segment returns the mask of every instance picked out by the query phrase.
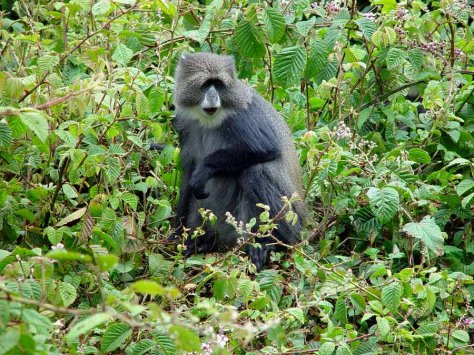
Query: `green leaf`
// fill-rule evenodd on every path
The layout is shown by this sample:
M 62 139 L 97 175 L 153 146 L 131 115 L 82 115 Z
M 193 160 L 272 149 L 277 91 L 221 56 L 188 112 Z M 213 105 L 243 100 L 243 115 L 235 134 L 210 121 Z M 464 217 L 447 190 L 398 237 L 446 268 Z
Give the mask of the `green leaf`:
M 24 109 L 19 112 L 19 117 L 22 123 L 27 127 L 39 138 L 42 143 L 46 142 L 48 135 L 49 128 L 48 119 L 46 115 L 40 111 L 33 109 Z
M 119 260 L 118 256 L 113 254 L 107 254 L 105 255 L 97 255 L 96 257 L 97 261 L 100 271 L 109 271 L 113 269 L 117 264 Z
M 320 355 L 332 355 L 336 347 L 335 343 L 331 342 L 326 342 L 321 345 L 317 354 Z
M 406 53 L 404 50 L 397 48 L 393 47 L 389 49 L 386 59 L 387 67 L 389 70 L 393 69 L 399 66 L 403 63 L 406 58 Z
M 422 149 L 418 148 L 413 148 L 409 150 L 409 160 L 422 164 L 427 164 L 431 163 L 431 159 L 428 153 Z
M 390 332 L 390 323 L 384 318 L 380 317 L 376 317 L 376 319 L 378 330 L 380 334 L 380 338 L 384 341 L 389 334 Z
M 300 21 L 296 23 L 296 29 L 299 34 L 304 37 L 306 37 L 311 29 L 313 28 L 316 22 L 316 18 L 315 17 L 311 17 L 309 20 L 305 21 Z
M 474 192 L 473 192 L 467 196 L 466 197 L 462 199 L 461 204 L 462 208 L 467 208 L 471 203 L 471 202 L 474 198 Z
M 55 55 L 42 55 L 42 56 L 38 58 L 37 62 L 38 66 L 39 69 L 44 72 L 51 71 L 54 67 L 55 66 L 59 64 L 59 57 Z
M 290 314 L 298 320 L 300 324 L 305 324 L 306 322 L 305 316 L 302 309 L 300 308 L 292 307 L 294 308 L 290 308 L 286 309 L 286 312 Z
M 187 352 L 191 352 L 195 351 L 197 352 L 201 352 L 201 345 L 199 337 L 195 332 L 189 329 L 178 325 L 174 325 L 169 328 L 169 333 L 175 338 L 177 346 L 179 350 Z
M 124 343 L 131 334 L 132 330 L 130 325 L 122 323 L 113 323 L 108 327 L 102 337 L 101 342 L 101 351 L 106 353 L 111 352 L 117 349 L 124 344 Z
M 13 140 L 12 130 L 4 123 L 0 122 L 0 148 L 5 148 L 9 147 Z
M 72 251 L 68 251 L 64 249 L 56 249 L 47 253 L 46 256 L 52 259 L 64 261 L 78 261 L 85 262 L 87 263 L 92 261 L 92 259 L 89 255 L 81 254 L 77 252 Z
M 133 346 L 133 350 L 132 355 L 142 355 L 157 348 L 158 344 L 152 340 L 150 339 L 145 339 L 141 340 Z
M 262 38 L 262 34 L 259 28 L 250 22 L 245 19 L 241 19 L 237 24 L 233 38 L 234 43 L 238 49 L 240 54 L 245 57 L 254 58 L 262 58 L 265 54 L 265 47 Z
M 141 280 L 134 282 L 131 286 L 131 287 L 135 292 L 143 294 L 148 294 L 153 296 L 160 295 L 165 295 L 165 288 L 159 284 L 153 281 L 145 280 Z
M 21 313 L 23 321 L 30 325 L 32 325 L 38 328 L 45 330 L 50 330 L 53 326 L 51 320 L 47 317 L 39 313 L 37 310 L 29 308 L 24 308 Z
M 346 296 L 343 295 L 339 296 L 336 302 L 334 313 L 334 318 L 339 321 L 343 324 L 347 324 L 348 323 L 347 312 L 347 307 L 345 303 L 345 297 Z
M 131 193 L 127 192 L 128 193 L 123 193 L 120 197 L 123 201 L 131 207 L 133 211 L 136 211 L 138 206 L 138 196 L 135 195 Z
M 20 333 L 18 329 L 16 328 L 11 328 L 6 330 L 1 336 L 0 334 L 0 354 L 5 354 L 10 350 L 16 346 L 20 338 Z
M 359 29 L 367 40 L 370 41 L 372 36 L 376 31 L 377 30 L 377 26 L 373 21 L 368 19 L 364 17 L 362 17 L 357 20 L 356 21 L 357 26 L 358 24 Z
M 278 8 L 268 7 L 259 12 L 258 15 L 260 20 L 264 25 L 264 30 L 268 37 L 271 43 L 277 43 L 281 39 L 285 32 L 285 19 L 283 15 Z
M 352 355 L 351 349 L 350 348 L 347 344 L 343 343 L 340 343 L 336 351 L 336 355 Z
M 111 8 L 111 4 L 109 0 L 102 0 L 100 1 L 99 1 L 92 6 L 92 14 L 97 17 L 98 16 L 106 15 L 108 13 Z
M 149 113 L 149 102 L 147 97 L 141 92 L 137 92 L 136 97 L 135 103 L 138 116 L 141 118 L 147 118 L 147 117 Z
M 124 44 L 120 43 L 118 44 L 117 44 L 116 48 L 112 56 L 112 59 L 118 63 L 123 65 L 124 66 L 128 63 L 133 56 L 133 51 Z
M 68 344 L 70 344 L 77 340 L 78 337 L 88 332 L 98 326 L 107 321 L 111 318 L 111 315 L 107 313 L 97 313 L 93 315 L 85 318 L 80 321 L 73 326 L 68 333 L 65 338 Z
M 474 188 L 474 180 L 470 179 L 464 179 L 466 180 L 462 180 L 456 187 L 456 191 L 459 197 L 460 196 L 461 196 L 473 188 Z
M 71 305 L 75 300 L 77 296 L 77 294 L 76 290 L 74 286 L 68 283 L 64 282 L 60 282 L 59 284 L 58 291 L 64 306 L 67 307 Z
M 399 206 L 399 196 L 398 191 L 390 187 L 385 187 L 381 189 L 373 187 L 366 193 L 369 199 L 371 209 L 379 222 L 383 224 L 388 223 L 394 217 L 398 210 Z
M 285 86 L 290 86 L 299 82 L 303 74 L 304 70 L 306 66 L 306 52 L 303 46 L 295 46 L 293 47 L 289 47 L 282 50 L 275 55 L 274 70 L 275 80 L 276 82 Z
M 165 355 L 172 355 L 176 354 L 176 349 L 175 342 L 169 336 L 167 331 L 161 329 L 157 329 L 157 330 L 152 331 L 153 339 L 157 342 L 160 349 L 160 352 L 164 354 Z
M 429 216 L 425 216 L 421 222 L 417 223 L 412 222 L 407 224 L 403 227 L 403 231 L 411 236 L 420 240 L 426 245 L 426 247 L 436 255 L 441 256 L 444 252 L 443 247 L 444 239 L 440 228 L 435 222 L 433 218 Z
M 421 70 L 422 67 L 425 61 L 425 56 L 422 50 L 418 48 L 413 48 L 415 49 L 410 49 L 408 52 L 408 58 L 413 67 L 417 70 Z
M 454 339 L 455 339 L 465 344 L 471 344 L 470 339 L 469 333 L 463 330 L 458 330 L 460 329 L 453 331 L 452 335 Z
M 395 314 L 400 303 L 402 294 L 402 285 L 398 282 L 393 282 L 382 289 L 381 297 L 383 305 L 389 309 Z
M 160 88 L 155 86 L 150 91 L 148 95 L 149 107 L 150 111 L 153 113 L 158 113 L 162 111 L 162 107 L 165 101 L 165 95 L 164 91 Z

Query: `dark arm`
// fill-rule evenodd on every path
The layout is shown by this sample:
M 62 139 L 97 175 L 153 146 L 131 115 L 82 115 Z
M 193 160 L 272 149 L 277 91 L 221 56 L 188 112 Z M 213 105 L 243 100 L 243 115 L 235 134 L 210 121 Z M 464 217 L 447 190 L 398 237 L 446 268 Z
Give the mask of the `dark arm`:
M 271 125 L 264 126 L 264 122 L 250 119 L 247 117 L 241 118 L 229 118 L 230 122 L 225 122 L 222 128 L 227 134 L 227 142 L 223 142 L 227 147 L 215 151 L 205 158 L 203 163 L 196 167 L 190 182 L 190 185 L 196 197 L 200 199 L 208 197 L 208 194 L 204 192 L 204 188 L 207 181 L 213 177 L 227 175 L 237 175 L 250 166 L 278 159 L 281 155 L 281 150 L 278 144 L 279 140 Z

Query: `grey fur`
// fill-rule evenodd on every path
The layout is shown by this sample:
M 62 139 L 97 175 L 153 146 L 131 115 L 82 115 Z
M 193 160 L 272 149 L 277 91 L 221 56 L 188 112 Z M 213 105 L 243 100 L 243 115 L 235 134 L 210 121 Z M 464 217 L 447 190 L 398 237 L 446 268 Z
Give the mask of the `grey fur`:
M 176 119 L 175 124 L 179 134 L 181 149 L 181 161 L 183 169 L 183 179 L 178 217 L 182 217 L 181 224 L 192 229 L 202 224 L 198 208 L 210 209 L 218 216 L 218 222 L 214 227 L 207 226 L 208 240 L 204 241 L 202 250 L 227 250 L 235 245 L 238 236 L 233 227 L 225 222 L 225 214 L 228 210 L 238 220 L 247 222 L 253 217 L 257 217 L 262 210 L 255 206 L 259 202 L 270 205 L 272 214 L 276 214 L 282 206 L 281 196 L 290 196 L 295 192 L 302 196 L 302 183 L 300 167 L 290 130 L 278 112 L 256 92 L 236 77 L 234 59 L 228 56 L 223 56 L 207 53 L 186 54 L 180 61 L 176 71 L 175 105 L 176 109 Z M 200 112 L 205 93 L 202 88 L 208 80 L 220 80 L 225 86 L 218 89 L 221 107 L 215 115 L 208 116 Z M 300 218 L 294 226 L 282 220 L 279 224 L 276 237 L 286 243 L 293 244 L 298 242 L 305 211 L 304 203 L 300 201 L 293 206 Z M 263 251 L 248 249 L 249 254 L 259 270 L 263 265 L 270 247 Z M 194 183 L 202 178 L 207 198 L 196 198 L 191 192 Z M 233 171 L 232 161 L 227 162 L 226 157 L 234 156 L 237 167 L 235 173 L 222 173 L 222 171 Z M 235 150 L 240 150 L 247 160 L 238 161 L 240 151 Z M 255 159 L 255 164 L 248 164 L 249 159 Z

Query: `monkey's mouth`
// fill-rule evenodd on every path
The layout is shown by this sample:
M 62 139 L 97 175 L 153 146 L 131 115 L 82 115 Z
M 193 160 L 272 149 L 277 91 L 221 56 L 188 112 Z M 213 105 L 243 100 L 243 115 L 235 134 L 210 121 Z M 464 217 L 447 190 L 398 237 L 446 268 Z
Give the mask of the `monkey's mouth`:
M 207 108 L 203 108 L 203 110 L 206 114 L 210 116 L 214 115 L 217 112 L 218 108 L 216 107 L 205 107 Z

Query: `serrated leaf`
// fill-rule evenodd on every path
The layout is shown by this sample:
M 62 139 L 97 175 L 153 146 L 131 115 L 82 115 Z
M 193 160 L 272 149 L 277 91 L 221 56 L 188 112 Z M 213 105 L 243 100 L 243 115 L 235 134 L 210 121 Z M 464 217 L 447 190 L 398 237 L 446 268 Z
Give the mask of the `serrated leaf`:
M 128 193 L 123 193 L 120 197 L 123 201 L 131 207 L 133 211 L 136 211 L 138 206 L 138 196 L 135 195 L 131 193 L 127 192 Z
M 300 21 L 296 23 L 296 29 L 299 34 L 304 37 L 306 37 L 311 29 L 313 28 L 316 22 L 316 18 L 315 17 L 311 17 L 309 20 L 305 21 Z
M 58 227 L 66 225 L 81 218 L 86 213 L 87 209 L 87 207 L 84 207 L 68 215 L 55 225 Z
M 350 348 L 347 344 L 343 343 L 340 343 L 336 351 L 336 355 L 352 355 L 351 349 Z
M 418 148 L 414 148 L 409 150 L 409 159 L 415 162 L 422 164 L 427 164 L 431 163 L 431 158 L 429 154 L 425 151 L 422 149 Z
M 240 53 L 245 57 L 254 58 L 262 58 L 265 54 L 265 47 L 262 40 L 262 35 L 260 29 L 256 26 L 250 22 L 245 19 L 241 19 L 237 24 L 233 38 L 234 43 L 238 49 Z
M 45 330 L 50 330 L 53 326 L 51 320 L 47 317 L 39 313 L 36 309 L 26 308 L 22 310 L 21 314 L 23 321 L 30 325 L 32 325 L 36 327 L 37 328 L 41 328 Z
M 394 217 L 398 210 L 399 206 L 399 196 L 398 191 L 390 187 L 385 187 L 381 189 L 372 187 L 367 193 L 369 200 L 371 209 L 378 221 L 383 224 L 387 223 Z
M 389 309 L 394 313 L 396 312 L 401 300 L 402 290 L 402 285 L 398 282 L 393 282 L 382 289 L 381 298 L 383 305 Z
M 39 111 L 32 109 L 24 110 L 19 112 L 19 117 L 22 123 L 27 127 L 39 138 L 42 143 L 46 142 L 48 135 L 49 130 L 49 126 L 47 116 L 43 113 Z
M 406 224 L 403 228 L 403 231 L 408 234 L 415 238 L 421 240 L 425 244 L 428 249 L 438 256 L 443 255 L 444 251 L 443 249 L 444 239 L 440 228 L 435 222 L 433 218 L 429 216 L 425 216 L 423 220 L 417 223 L 414 222 Z
M 366 39 L 370 41 L 372 37 L 372 35 L 376 32 L 377 28 L 377 26 L 373 21 L 368 19 L 364 17 L 362 17 L 357 20 L 356 21 L 357 26 L 358 24 L 359 29 L 363 34 Z
M 98 326 L 107 321 L 111 318 L 111 315 L 107 313 L 97 313 L 93 315 L 85 318 L 80 321 L 73 326 L 69 331 L 65 338 L 67 343 L 70 344 L 77 340 L 78 337 L 88 332 Z
M 331 342 L 324 342 L 320 347 L 317 353 L 319 355 L 332 355 L 336 347 L 335 343 Z
M 423 64 L 425 61 L 425 56 L 422 50 L 418 48 L 413 48 L 415 49 L 410 49 L 408 52 L 408 58 L 413 67 L 417 70 L 419 70 L 422 68 Z
M 0 148 L 5 148 L 9 146 L 13 142 L 13 138 L 12 131 L 5 123 L 0 122 Z
M 128 324 L 122 323 L 112 323 L 106 330 L 101 339 L 101 351 L 108 353 L 113 351 L 119 348 L 125 342 L 132 332 L 132 328 Z
M 174 342 L 170 337 L 164 330 L 159 329 L 157 330 L 152 331 L 152 334 L 154 339 L 158 344 L 161 352 L 165 355 L 172 355 L 176 354 L 176 347 Z
M 59 57 L 55 55 L 44 55 L 40 57 L 39 57 L 37 61 L 38 67 L 40 70 L 44 72 L 52 70 L 58 63 L 59 65 Z
M 268 37 L 271 43 L 277 43 L 281 38 L 285 32 L 285 28 L 286 26 L 284 17 L 278 8 L 268 7 L 259 12 L 258 15 L 260 20 L 264 25 L 264 30 Z
M 163 90 L 161 88 L 157 87 L 153 87 L 148 94 L 149 108 L 152 113 L 156 113 L 161 112 L 163 104 L 164 104 L 165 100 L 165 94 Z
M 380 317 L 376 317 L 376 319 L 378 330 L 380 334 L 380 338 L 384 341 L 389 334 L 390 332 L 390 323 L 384 318 Z
M 387 55 L 386 59 L 387 67 L 389 70 L 393 69 L 398 66 L 399 66 L 405 61 L 406 57 L 406 53 L 404 50 L 397 48 L 390 48 Z
M 124 66 L 128 63 L 133 56 L 133 51 L 124 44 L 120 43 L 119 42 L 116 47 L 114 52 L 112 56 L 112 59 L 118 63 L 123 65 Z
M 91 10 L 93 15 L 96 16 L 106 15 L 109 11 L 111 8 L 111 4 L 109 0 L 100 0 L 92 6 L 92 10 Z
M 300 308 L 292 307 L 294 308 L 290 308 L 286 309 L 286 313 L 287 312 L 297 319 L 301 324 L 305 324 L 306 320 L 302 309 Z
M 141 118 L 146 118 L 149 113 L 149 102 L 147 97 L 141 92 L 137 92 L 136 97 L 135 103 L 138 116 Z
M 339 296 L 336 302 L 334 313 L 334 318 L 339 321 L 343 324 L 347 324 L 348 320 L 347 315 L 347 307 L 345 303 L 345 296 Z
M 150 339 L 144 339 L 142 340 L 141 340 L 133 346 L 133 350 L 132 355 L 142 355 L 158 347 L 157 343 Z
M 470 179 L 464 179 L 466 180 L 462 180 L 455 188 L 458 195 L 459 196 L 461 196 L 473 188 L 474 188 L 474 180 Z
M 77 294 L 76 290 L 74 286 L 68 283 L 64 282 L 60 282 L 58 287 L 58 291 L 64 306 L 67 307 L 71 305 L 75 300 L 77 296 Z
M 290 86 L 299 82 L 306 66 L 306 52 L 303 46 L 295 46 L 293 47 L 289 47 L 282 50 L 275 55 L 274 69 L 275 81 L 285 86 Z

